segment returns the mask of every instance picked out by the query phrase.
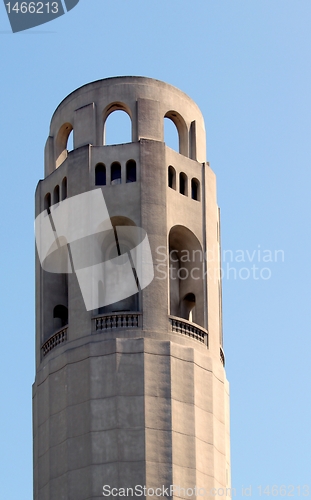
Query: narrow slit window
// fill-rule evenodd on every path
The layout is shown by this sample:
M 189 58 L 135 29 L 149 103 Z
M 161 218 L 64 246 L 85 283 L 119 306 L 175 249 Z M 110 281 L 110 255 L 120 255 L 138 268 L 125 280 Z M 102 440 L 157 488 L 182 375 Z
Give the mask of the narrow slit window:
M 180 192 L 181 194 L 186 196 L 188 195 L 187 188 L 187 178 L 186 174 L 182 173 L 180 173 L 180 183 L 179 188 L 180 186 Z
M 126 182 L 128 183 L 132 182 L 136 182 L 136 162 L 133 160 L 129 160 L 126 164 Z
M 194 178 L 191 181 L 191 196 L 193 200 L 199 201 L 200 199 L 200 184 L 198 180 Z
M 96 165 L 95 170 L 95 185 L 98 186 L 102 186 L 106 185 L 106 168 L 104 164 L 102 163 L 100 163 Z
M 60 192 L 59 185 L 58 185 L 54 188 L 53 199 L 53 204 L 55 204 L 59 203 L 60 199 Z
M 176 173 L 175 169 L 171 166 L 169 166 L 168 171 L 168 186 L 173 189 L 176 190 Z
M 64 179 L 62 181 L 62 200 L 63 200 L 67 198 L 67 179 L 65 176 Z
M 113 162 L 111 166 L 111 183 L 112 185 L 121 184 L 121 167 L 120 163 L 116 162 Z
M 50 213 L 51 201 L 51 194 L 49 193 L 48 192 L 45 196 L 44 201 L 44 209 L 48 211 L 48 213 Z

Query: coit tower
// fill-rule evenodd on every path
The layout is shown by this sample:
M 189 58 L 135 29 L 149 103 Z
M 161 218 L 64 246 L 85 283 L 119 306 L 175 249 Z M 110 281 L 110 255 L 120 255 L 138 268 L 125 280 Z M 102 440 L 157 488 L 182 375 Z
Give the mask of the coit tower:
M 203 118 L 197 105 L 183 92 L 161 81 L 143 77 L 117 77 L 96 81 L 83 86 L 66 97 L 57 108 L 52 118 L 45 150 L 45 174 L 36 189 L 36 228 L 37 236 L 36 277 L 36 376 L 33 388 L 34 500 L 98 500 L 105 497 L 157 496 L 183 499 L 213 496 L 230 497 L 229 392 L 224 367 L 225 362 L 222 337 L 219 210 L 217 205 L 215 175 L 206 161 L 205 131 Z M 116 111 L 123 111 L 129 116 L 131 124 L 131 142 L 105 146 L 105 130 L 107 118 Z M 165 145 L 164 119 L 169 119 L 176 127 L 179 139 L 178 152 Z M 135 249 L 143 245 L 146 252 L 149 278 L 145 281 Z M 91 270 L 98 265 L 104 269 L 96 281 Z M 68 136 L 73 132 L 73 149 L 68 152 Z M 87 250 L 96 244 L 96 262 Z M 89 302 L 86 301 L 85 288 L 89 288 Z

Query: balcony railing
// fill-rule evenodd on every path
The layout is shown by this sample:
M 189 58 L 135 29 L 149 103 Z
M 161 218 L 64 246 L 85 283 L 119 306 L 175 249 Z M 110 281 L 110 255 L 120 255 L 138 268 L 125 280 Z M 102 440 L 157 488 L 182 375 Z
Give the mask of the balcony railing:
M 43 357 L 44 357 L 53 349 L 67 340 L 67 332 L 68 326 L 64 326 L 66 327 L 63 327 L 55 333 L 42 345 L 41 349 Z
M 169 316 L 170 324 L 171 322 L 171 327 L 173 332 L 177 332 L 187 336 L 195 339 L 204 344 L 208 347 L 208 334 L 207 330 L 184 319 L 179 318 L 174 316 Z
M 95 317 L 95 331 L 100 331 L 121 328 L 142 328 L 142 313 L 138 312 L 121 312 L 119 313 L 112 313 L 101 315 Z

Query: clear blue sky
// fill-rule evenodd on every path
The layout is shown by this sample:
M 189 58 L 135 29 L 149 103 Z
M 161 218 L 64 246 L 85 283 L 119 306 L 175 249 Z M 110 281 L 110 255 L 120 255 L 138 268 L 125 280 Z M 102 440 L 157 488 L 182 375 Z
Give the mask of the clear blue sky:
M 232 482 L 240 499 L 242 486 L 253 486 L 252 498 L 260 498 L 257 485 L 311 485 L 310 320 L 310 273 L 311 101 L 311 0 L 160 0 L 156 2 L 136 0 L 80 0 L 79 4 L 69 13 L 46 25 L 18 34 L 11 34 L 4 6 L 0 5 L 1 97 L 0 127 L 1 155 L 1 222 L 2 236 L 0 369 L 1 373 L 1 498 L 8 500 L 32 500 L 32 457 L 31 388 L 34 378 L 34 193 L 37 182 L 43 175 L 43 151 L 53 110 L 67 94 L 87 82 L 115 75 L 139 75 L 157 78 L 179 87 L 197 102 L 205 118 L 209 161 L 218 179 L 218 199 L 222 216 L 222 247 L 231 251 L 234 259 L 244 251 L 245 262 L 228 262 L 238 270 L 237 280 L 225 274 L 223 285 L 225 350 L 231 391 Z M 284 251 L 284 262 L 259 262 L 258 253 L 250 263 L 253 252 L 259 250 Z M 267 266 L 271 274 L 269 279 L 241 279 L 254 264 L 261 270 Z

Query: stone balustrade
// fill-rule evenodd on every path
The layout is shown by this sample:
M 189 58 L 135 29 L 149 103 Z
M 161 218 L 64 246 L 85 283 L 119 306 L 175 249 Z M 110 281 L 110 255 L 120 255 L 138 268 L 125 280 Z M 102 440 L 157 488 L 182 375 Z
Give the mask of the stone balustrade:
M 98 316 L 94 318 L 95 322 L 95 332 L 100 331 L 119 328 L 142 328 L 142 313 L 136 312 L 119 312 L 117 313 L 111 313 Z
M 41 350 L 43 357 L 44 357 L 53 349 L 67 340 L 67 332 L 68 326 L 65 326 L 60 329 L 56 332 L 42 345 Z
M 208 332 L 204 328 L 194 324 L 184 319 L 173 316 L 168 316 L 171 324 L 171 328 L 173 332 L 177 332 L 197 340 L 204 344 L 208 347 Z

